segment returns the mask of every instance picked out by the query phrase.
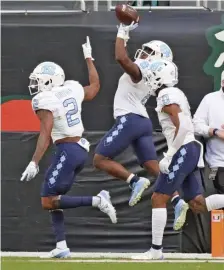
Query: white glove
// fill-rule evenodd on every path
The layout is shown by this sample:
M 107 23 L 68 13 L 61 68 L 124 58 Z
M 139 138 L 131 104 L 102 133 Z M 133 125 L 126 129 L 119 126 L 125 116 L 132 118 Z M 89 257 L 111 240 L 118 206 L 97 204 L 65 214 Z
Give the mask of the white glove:
M 117 37 L 123 39 L 125 43 L 125 47 L 127 43 L 127 42 L 129 39 L 129 31 L 131 31 L 138 27 L 138 23 L 135 23 L 134 21 L 129 25 L 128 26 L 121 23 L 119 27 L 118 26 L 118 30 Z
M 164 157 L 159 163 L 159 167 L 161 172 L 164 174 L 169 174 L 169 167 L 171 163 L 172 159 L 172 156 L 168 155 L 167 153 L 163 153 Z
M 87 35 L 86 39 L 86 43 L 82 45 L 84 57 L 85 59 L 89 58 L 93 60 L 94 60 L 92 57 L 92 49 L 90 43 L 89 37 Z
M 39 171 L 39 167 L 38 164 L 37 166 L 35 162 L 31 161 L 28 165 L 24 172 L 23 172 L 22 176 L 20 180 L 23 181 L 25 178 L 27 182 L 28 181 L 29 181 L 37 175 Z

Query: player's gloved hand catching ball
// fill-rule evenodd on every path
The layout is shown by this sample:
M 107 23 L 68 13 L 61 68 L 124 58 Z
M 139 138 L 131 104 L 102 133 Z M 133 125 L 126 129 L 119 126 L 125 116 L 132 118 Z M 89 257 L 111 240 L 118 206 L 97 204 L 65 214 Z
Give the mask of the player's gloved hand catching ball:
M 23 172 L 22 176 L 20 180 L 22 181 L 26 179 L 26 181 L 30 181 L 32 179 L 38 174 L 39 170 L 39 166 L 38 165 L 37 166 L 35 162 L 31 161 L 28 165 L 24 172 Z
M 90 58 L 91 60 L 95 60 L 92 58 L 92 49 L 90 43 L 89 37 L 87 35 L 86 39 L 86 43 L 82 45 L 84 57 L 85 59 Z
M 137 12 L 134 8 L 129 5 L 125 4 L 120 4 L 116 6 L 115 11 L 116 16 L 120 23 L 120 26 L 118 26 L 118 32 L 117 36 L 125 41 L 125 47 L 129 38 L 129 32 L 137 28 L 139 21 L 139 16 Z
M 125 43 L 125 46 L 129 38 L 129 31 L 131 31 L 137 28 L 138 27 L 138 23 L 135 23 L 134 21 L 129 25 L 125 25 L 121 23 L 119 27 L 118 25 L 118 30 L 117 37 L 122 38 L 120 39 L 124 39 Z

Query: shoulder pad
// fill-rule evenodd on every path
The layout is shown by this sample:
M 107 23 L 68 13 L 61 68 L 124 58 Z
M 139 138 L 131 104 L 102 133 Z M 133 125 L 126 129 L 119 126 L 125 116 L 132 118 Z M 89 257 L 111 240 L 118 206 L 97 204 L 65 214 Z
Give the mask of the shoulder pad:
M 52 94 L 53 93 L 49 91 L 47 92 L 42 92 L 36 95 L 32 100 L 32 107 L 34 111 L 41 110 L 41 109 L 45 110 L 49 110 L 53 112 L 56 108 L 58 101 L 56 97 Z
M 180 106 L 181 104 L 181 96 L 182 98 L 181 92 L 179 89 L 171 87 L 167 87 L 160 91 L 157 100 L 157 106 L 156 110 L 157 112 L 161 112 L 163 107 L 169 105 L 176 104 Z
M 66 82 L 65 80 L 64 86 L 69 87 L 73 88 L 71 89 L 74 90 L 76 95 L 78 95 L 81 99 L 82 101 L 84 98 L 84 89 L 82 85 L 77 81 L 71 80 L 67 80 Z

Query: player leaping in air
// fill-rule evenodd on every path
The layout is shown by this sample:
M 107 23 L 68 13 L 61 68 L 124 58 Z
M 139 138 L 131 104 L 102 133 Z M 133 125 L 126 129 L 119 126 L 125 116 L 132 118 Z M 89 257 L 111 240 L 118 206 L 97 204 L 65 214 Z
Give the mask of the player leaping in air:
M 152 134 L 153 130 L 152 124 L 145 107 L 147 101 L 151 94 L 150 90 L 150 86 L 146 83 L 148 78 L 147 74 L 149 62 L 155 59 L 163 58 L 172 61 L 173 57 L 172 51 L 166 43 L 159 41 L 152 41 L 143 45 L 142 50 L 138 50 L 135 57 L 136 61 L 134 62 L 128 57 L 126 49 L 126 44 L 129 38 L 129 31 L 135 29 L 138 25 L 133 23 L 129 26 L 120 25 L 116 39 L 115 52 L 116 59 L 125 72 L 120 78 L 114 100 L 114 111 L 115 125 L 105 135 L 101 140 L 95 151 L 94 162 L 95 167 L 108 173 L 116 178 L 126 181 L 130 186 L 132 190 L 132 194 L 128 204 L 133 207 L 140 199 L 145 189 L 149 188 L 150 182 L 148 179 L 135 175 L 127 170 L 120 164 L 112 159 L 126 149 L 130 145 L 132 145 L 140 164 L 151 174 L 157 177 L 159 173 L 159 166 L 158 162 Z M 177 203 L 175 209 L 175 216 L 174 229 L 180 229 L 184 223 L 188 206 L 182 199 L 177 200 L 178 196 L 175 192 L 173 196 Z
M 168 151 L 164 154 L 164 158 L 159 162 L 160 174 L 156 181 L 154 192 L 152 196 L 152 246 L 150 250 L 139 256 L 134 256 L 133 259 L 163 259 L 162 246 L 163 235 L 167 220 L 167 212 L 166 205 L 175 191 L 182 189 L 185 199 L 193 211 L 197 213 L 218 209 L 224 207 L 224 195 L 212 195 L 206 198 L 202 196 L 203 191 L 201 175 L 198 167 L 204 167 L 203 154 L 203 148 L 201 143 L 195 140 L 194 130 L 189 103 L 184 93 L 179 88 L 174 87 L 178 82 L 178 70 L 175 63 L 161 59 L 150 62 L 147 76 L 148 80 L 148 84 L 151 90 L 151 94 L 157 96 L 157 105 L 156 109 L 161 127 L 168 144 Z
M 66 244 L 63 209 L 74 208 L 84 206 L 90 206 L 97 207 L 104 213 L 108 215 L 113 223 L 117 222 L 115 210 L 111 203 L 109 192 L 103 190 L 96 196 L 77 197 L 65 195 L 71 188 L 77 175 L 83 168 L 88 156 L 89 146 L 89 142 L 82 137 L 84 129 L 81 116 L 82 102 L 92 100 L 98 92 L 100 87 L 100 83 L 97 71 L 93 63 L 91 45 L 87 36 L 87 40 L 83 47 L 83 52 L 88 68 L 90 85 L 83 87 L 76 80 L 65 81 L 65 77 L 63 69 L 58 65 L 52 62 L 44 62 L 38 65 L 31 74 L 29 78 L 30 82 L 29 88 L 31 95 L 36 94 L 32 100 L 32 106 L 37 115 L 40 120 L 40 133 L 35 151 L 31 161 L 22 175 L 21 181 L 26 180 L 28 181 L 35 177 L 39 171 L 38 165 L 45 152 L 50 144 L 51 138 L 56 146 L 56 154 L 54 155 L 52 163 L 46 173 L 41 192 L 41 201 L 43 209 L 49 210 L 52 218 L 53 229 L 56 237 L 56 248 L 49 253 L 46 257 L 51 257 L 62 258 L 70 256 L 70 251 Z

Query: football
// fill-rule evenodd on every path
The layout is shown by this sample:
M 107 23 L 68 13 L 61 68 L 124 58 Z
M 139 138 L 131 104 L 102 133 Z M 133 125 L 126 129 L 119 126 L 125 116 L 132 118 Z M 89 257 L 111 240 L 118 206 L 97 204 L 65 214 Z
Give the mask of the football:
M 126 4 L 121 4 L 116 6 L 115 11 L 117 19 L 122 23 L 126 25 L 130 25 L 133 21 L 137 23 L 139 22 L 139 17 L 138 13 L 135 9 L 130 6 Z

